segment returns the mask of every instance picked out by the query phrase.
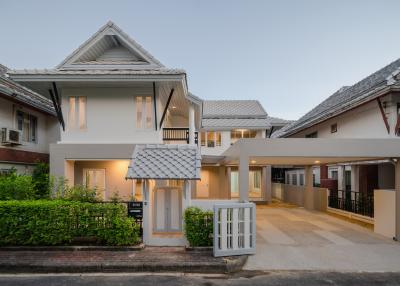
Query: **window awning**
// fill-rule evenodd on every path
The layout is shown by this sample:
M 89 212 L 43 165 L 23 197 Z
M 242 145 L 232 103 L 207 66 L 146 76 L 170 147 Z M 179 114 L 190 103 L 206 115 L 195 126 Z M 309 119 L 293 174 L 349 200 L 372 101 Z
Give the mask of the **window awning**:
M 126 179 L 166 179 L 189 180 L 200 180 L 201 158 L 200 151 L 197 146 L 189 145 L 159 145 L 149 144 L 147 145 L 136 145 L 132 155 L 132 159 L 128 168 Z

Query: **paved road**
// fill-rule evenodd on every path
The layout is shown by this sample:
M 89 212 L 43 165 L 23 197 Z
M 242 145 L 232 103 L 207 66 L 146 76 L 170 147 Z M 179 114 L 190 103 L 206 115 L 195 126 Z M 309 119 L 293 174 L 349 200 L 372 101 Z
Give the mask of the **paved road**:
M 257 210 L 257 253 L 249 258 L 244 270 L 261 270 L 265 271 L 282 270 L 304 270 L 350 272 L 364 271 L 369 272 L 400 272 L 400 243 L 376 234 L 371 230 L 356 224 L 337 218 L 325 213 L 308 211 L 302 208 L 265 207 L 259 206 Z
M 205 285 L 209 286 L 216 285 L 220 286 L 227 285 L 249 285 L 253 286 L 262 285 L 302 285 L 306 286 L 321 285 L 361 285 L 365 286 L 372 285 L 400 285 L 400 273 L 367 273 L 309 272 L 299 271 L 301 272 L 279 272 L 261 273 L 247 272 L 236 274 L 235 276 L 213 275 L 206 276 L 185 274 L 82 274 L 28 275 L 0 275 L 0 285 L 5 286 L 20 286 L 25 285 L 56 286 L 73 285 L 98 286 L 109 285 L 116 286 L 133 285 L 137 286 L 148 285 L 161 285 L 166 286 L 189 285 Z

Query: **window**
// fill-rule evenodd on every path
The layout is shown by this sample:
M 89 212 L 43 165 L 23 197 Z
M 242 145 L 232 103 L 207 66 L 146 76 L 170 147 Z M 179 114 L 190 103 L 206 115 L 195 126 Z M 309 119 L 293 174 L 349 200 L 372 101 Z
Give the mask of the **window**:
M 332 170 L 331 175 L 331 179 L 338 180 L 338 171 L 336 170 Z
M 286 184 L 290 184 L 290 175 L 288 174 L 286 174 Z
M 255 138 L 257 134 L 257 131 L 253 130 L 237 129 L 239 130 L 232 130 L 231 133 L 231 142 L 232 144 L 236 142 L 238 140 L 242 138 Z
M 304 174 L 300 173 L 302 174 L 299 174 L 299 185 L 302 186 L 304 185 Z
M 331 133 L 336 133 L 337 131 L 337 123 L 333 124 L 331 126 Z
M 23 141 L 28 142 L 32 142 L 37 143 L 37 117 L 34 116 L 19 110 L 16 112 L 17 129 L 21 131 Z
M 221 132 L 211 131 L 203 132 L 205 131 L 201 132 L 201 146 L 206 146 L 212 148 L 217 146 L 221 146 L 222 142 L 222 139 Z
M 136 99 L 136 128 L 141 129 L 152 129 L 153 125 L 153 114 L 152 101 L 152 97 L 150 96 L 137 96 Z
M 297 185 L 297 174 L 292 174 L 292 185 Z
M 316 130 L 315 132 L 305 135 L 305 138 L 317 138 L 318 137 L 318 133 Z
M 86 128 L 86 97 L 80 96 L 71 96 L 73 97 L 69 97 L 69 102 L 68 123 L 68 128 L 71 130 L 85 130 Z

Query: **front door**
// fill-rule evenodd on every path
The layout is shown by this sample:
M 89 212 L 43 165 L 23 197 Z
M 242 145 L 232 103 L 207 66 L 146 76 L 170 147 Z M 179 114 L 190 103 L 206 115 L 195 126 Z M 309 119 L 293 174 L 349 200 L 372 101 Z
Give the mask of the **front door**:
M 182 232 L 182 193 L 181 189 L 173 187 L 161 187 L 154 190 L 154 194 L 153 223 L 153 232 Z

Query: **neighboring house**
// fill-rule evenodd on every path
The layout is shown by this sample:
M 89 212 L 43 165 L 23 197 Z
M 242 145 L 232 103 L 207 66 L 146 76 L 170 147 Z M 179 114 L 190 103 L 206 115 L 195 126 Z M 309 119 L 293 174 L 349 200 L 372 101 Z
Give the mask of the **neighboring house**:
M 352 86 L 343 87 L 329 97 L 298 120 L 286 126 L 273 134 L 273 137 L 302 138 L 399 138 L 400 134 L 400 58 Z M 314 167 L 314 183 L 328 188 L 332 190 L 349 190 L 371 195 L 374 189 L 394 189 L 394 167 L 393 162 L 386 160 L 384 161 L 376 161 L 349 163 L 339 165 L 319 166 Z M 289 184 L 302 185 L 304 174 L 303 169 L 286 170 L 285 182 Z
M 59 138 L 59 129 L 57 120 L 55 110 L 50 100 L 35 92 L 11 80 L 7 75 L 8 68 L 0 64 L 0 166 L 0 173 L 7 173 L 14 169 L 20 174 L 30 173 L 37 162 L 49 162 L 49 143 L 55 143 Z
M 238 140 L 242 138 L 267 138 L 273 129 L 277 130 L 289 122 L 288 121 L 276 118 L 269 117 L 260 103 L 255 100 L 204 100 L 202 107 L 202 117 L 201 124 L 200 141 L 202 160 L 201 181 L 197 181 L 195 198 L 208 199 L 230 199 L 239 197 L 238 174 L 238 170 L 237 166 L 224 164 L 222 154 L 232 145 Z M 267 166 L 251 162 L 252 166 L 249 175 L 249 196 L 251 200 L 258 201 L 269 201 L 270 199 L 266 197 Z

